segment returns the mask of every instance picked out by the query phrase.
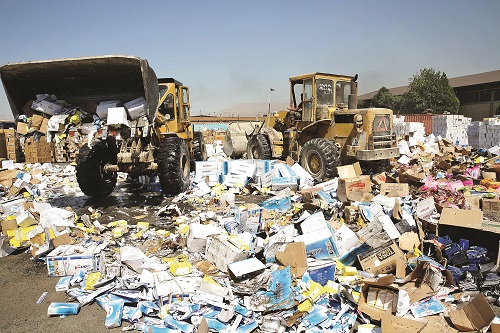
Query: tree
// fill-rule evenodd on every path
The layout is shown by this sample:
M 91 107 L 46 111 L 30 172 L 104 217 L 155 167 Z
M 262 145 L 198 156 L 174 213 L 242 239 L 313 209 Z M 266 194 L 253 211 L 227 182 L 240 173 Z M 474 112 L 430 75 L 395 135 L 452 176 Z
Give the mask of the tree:
M 431 68 L 432 69 L 423 69 L 409 80 L 409 91 L 402 96 L 402 108 L 408 113 L 421 113 L 429 109 L 434 113 L 441 114 L 447 111 L 451 114 L 457 114 L 459 109 L 460 103 L 453 89 L 449 83 L 446 73 L 442 73 Z
M 370 106 L 368 102 L 367 104 L 367 100 L 363 100 L 362 99 L 358 100 L 357 104 L 357 108 L 368 108 Z
M 375 107 L 386 108 L 393 109 L 395 104 L 395 99 L 394 97 L 386 87 L 381 87 L 378 91 L 374 96 L 372 100 L 372 106 Z

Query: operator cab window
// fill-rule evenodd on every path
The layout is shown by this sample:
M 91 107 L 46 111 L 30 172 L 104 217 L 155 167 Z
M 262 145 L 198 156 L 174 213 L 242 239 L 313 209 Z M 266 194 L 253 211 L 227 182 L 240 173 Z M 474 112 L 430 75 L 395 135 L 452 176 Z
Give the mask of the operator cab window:
M 170 120 L 174 119 L 174 97 L 172 93 L 170 93 L 165 97 L 164 101 L 160 104 L 159 111 L 159 112 L 165 116 Z M 160 100 L 162 97 L 166 92 L 168 88 L 169 87 L 161 87 L 160 90 Z
M 182 87 L 181 91 L 182 95 L 182 105 L 184 121 L 188 119 L 190 114 L 189 110 L 190 106 L 189 101 L 189 92 L 187 87 Z
M 340 108 L 346 108 L 348 105 L 349 96 L 351 93 L 351 86 L 350 81 L 337 81 L 336 86 L 336 106 Z
M 334 85 L 332 80 L 324 79 L 317 79 L 316 83 L 317 91 L 317 104 L 319 105 L 332 106 L 334 103 Z

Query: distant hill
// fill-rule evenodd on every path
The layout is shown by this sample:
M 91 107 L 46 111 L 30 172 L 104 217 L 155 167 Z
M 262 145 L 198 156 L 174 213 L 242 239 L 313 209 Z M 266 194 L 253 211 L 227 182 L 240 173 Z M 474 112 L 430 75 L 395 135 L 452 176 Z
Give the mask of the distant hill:
M 220 113 L 221 116 L 243 116 L 247 117 L 256 116 L 262 116 L 268 113 L 269 107 L 269 103 L 238 103 L 222 110 Z M 289 103 L 285 102 L 277 102 L 275 103 L 271 103 L 271 112 L 273 112 L 286 109 Z

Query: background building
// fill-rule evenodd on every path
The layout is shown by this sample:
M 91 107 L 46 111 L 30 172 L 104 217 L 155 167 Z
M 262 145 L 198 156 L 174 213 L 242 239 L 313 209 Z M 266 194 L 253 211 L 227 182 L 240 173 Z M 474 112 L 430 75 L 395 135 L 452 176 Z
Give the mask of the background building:
M 454 89 L 456 94 L 460 101 L 459 114 L 472 118 L 473 121 L 479 121 L 484 118 L 493 117 L 497 109 L 500 105 L 500 70 L 452 78 L 449 78 L 449 83 Z M 408 86 L 389 88 L 389 91 L 396 96 L 401 95 L 410 90 Z M 360 95 L 359 99 L 370 102 L 378 91 L 374 91 L 366 94 Z

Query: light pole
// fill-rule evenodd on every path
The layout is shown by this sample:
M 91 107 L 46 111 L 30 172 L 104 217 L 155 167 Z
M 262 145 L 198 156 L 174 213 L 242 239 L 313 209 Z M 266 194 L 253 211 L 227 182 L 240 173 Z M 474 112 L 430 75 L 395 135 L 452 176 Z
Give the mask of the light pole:
M 270 115 L 271 105 L 271 92 L 275 91 L 275 89 L 271 88 L 270 87 L 269 96 L 269 100 L 268 111 L 268 115 Z

